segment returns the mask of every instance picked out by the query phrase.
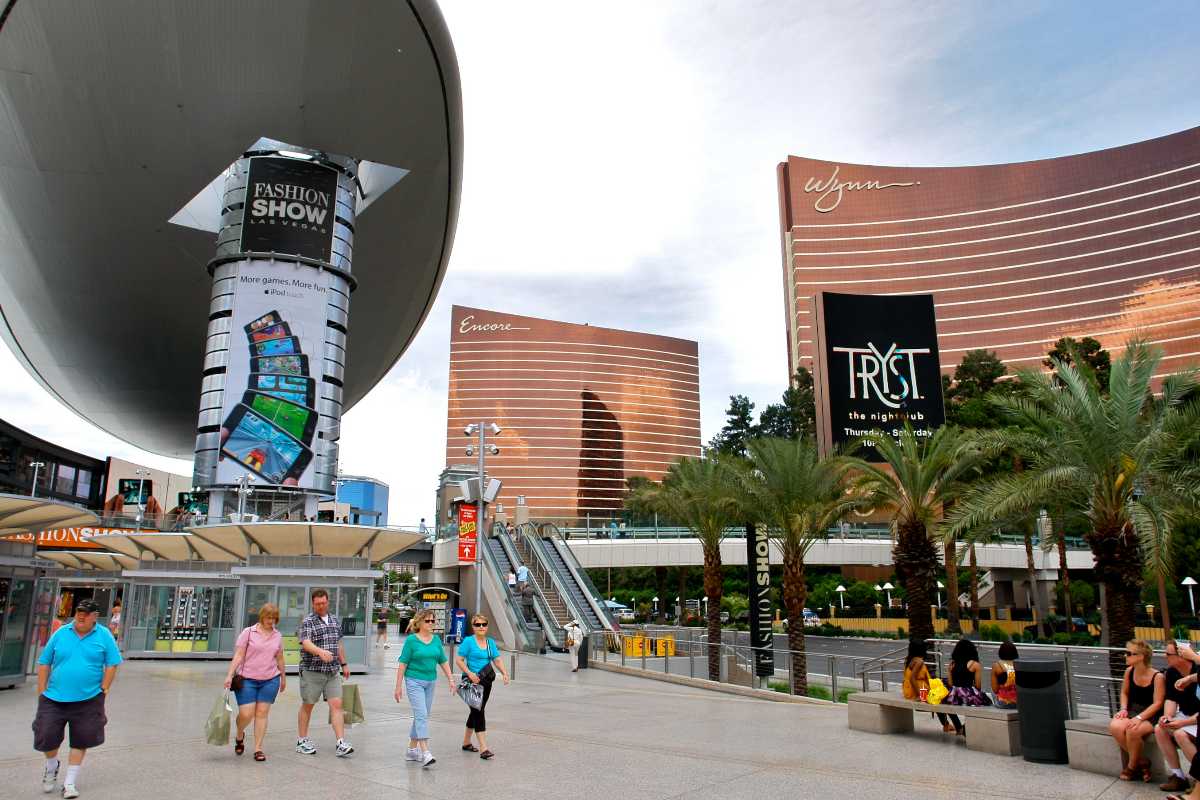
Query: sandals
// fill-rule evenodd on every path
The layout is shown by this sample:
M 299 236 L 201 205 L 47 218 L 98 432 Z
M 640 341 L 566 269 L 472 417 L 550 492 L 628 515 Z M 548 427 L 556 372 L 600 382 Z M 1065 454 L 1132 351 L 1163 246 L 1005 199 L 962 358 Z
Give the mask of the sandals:
M 1149 760 L 1143 759 L 1136 764 L 1128 765 L 1122 770 L 1118 776 L 1120 780 L 1129 782 L 1139 778 L 1144 782 L 1151 782 L 1151 766 Z
M 479 752 L 478 748 L 472 744 L 469 743 L 462 746 L 462 751 L 467 752 Z
M 1143 782 L 1148 783 L 1152 782 L 1151 767 L 1151 762 L 1147 759 L 1142 759 L 1139 765 L 1141 772 Z
M 266 759 L 266 754 L 262 751 L 255 751 L 253 757 L 256 762 L 264 762 Z
M 480 758 L 486 760 L 493 758 L 495 754 L 489 749 L 481 752 L 480 754 Z
M 234 749 L 235 754 L 240 756 L 244 754 L 245 748 L 244 736 L 241 738 L 235 740 L 235 744 Z

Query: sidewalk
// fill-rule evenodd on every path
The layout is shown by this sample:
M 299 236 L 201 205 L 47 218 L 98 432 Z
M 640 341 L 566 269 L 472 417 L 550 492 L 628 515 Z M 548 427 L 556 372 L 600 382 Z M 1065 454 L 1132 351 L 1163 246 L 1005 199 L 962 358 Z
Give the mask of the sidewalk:
M 440 684 L 430 732 L 437 763 L 426 770 L 403 761 L 410 719 L 407 702 L 398 706 L 391 698 L 398 648 L 372 650 L 373 674 L 352 678 L 362 686 L 368 723 L 349 732 L 357 753 L 337 760 L 323 706 L 314 711 L 312 734 L 321 751 L 314 757 L 294 753 L 298 681 L 293 677 L 273 712 L 266 745 L 269 760 L 262 764 L 203 743 L 202 724 L 227 665 L 213 662 L 126 662 L 108 701 L 108 742 L 89 755 L 79 784 L 83 798 L 257 798 L 276 796 L 360 798 L 519 799 L 564 795 L 636 796 L 638 800 L 795 797 L 930 798 L 1161 798 L 1156 786 L 1124 783 L 1112 778 L 970 751 L 930 720 L 919 723 L 916 736 L 877 736 L 847 730 L 845 708 L 768 703 L 594 670 L 569 671 L 564 657 L 520 656 L 517 680 L 509 686 L 496 685 L 489 708 L 489 743 L 498 756 L 488 763 L 459 749 L 466 707 Z M 5 798 L 40 798 L 40 756 L 32 751 L 30 727 L 35 701 L 32 682 L 0 696 L 0 782 Z

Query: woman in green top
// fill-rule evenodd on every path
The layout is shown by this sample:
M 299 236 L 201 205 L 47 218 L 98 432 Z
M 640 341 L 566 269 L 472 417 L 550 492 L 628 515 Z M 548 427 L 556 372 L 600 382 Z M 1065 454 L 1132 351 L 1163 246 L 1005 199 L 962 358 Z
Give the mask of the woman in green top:
M 435 613 L 429 609 L 417 613 L 408 626 L 408 632 L 399 659 L 394 696 L 397 703 L 401 702 L 406 688 L 413 714 L 409 746 L 406 756 L 407 761 L 419 761 L 425 768 L 436 762 L 428 746 L 428 720 L 432 707 L 438 667 L 445 674 L 452 696 L 456 691 L 444 646 L 434 635 Z

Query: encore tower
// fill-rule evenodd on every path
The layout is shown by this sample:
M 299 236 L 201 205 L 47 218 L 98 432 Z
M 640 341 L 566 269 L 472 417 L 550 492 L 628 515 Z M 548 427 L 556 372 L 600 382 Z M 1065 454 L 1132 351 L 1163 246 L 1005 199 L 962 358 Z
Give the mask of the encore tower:
M 700 455 L 698 348 L 696 342 L 662 336 L 565 323 L 455 306 L 452 310 L 447 437 L 447 465 L 465 462 L 463 426 L 475 421 L 496 422 L 504 430 L 496 440 L 501 454 L 487 457 L 488 476 L 503 480 L 499 502 L 514 508 L 516 496 L 524 496 L 532 518 L 547 520 L 610 519 L 622 508 L 627 478 L 638 476 L 659 479 L 680 457 Z
M 869 166 L 790 157 L 778 169 L 790 373 L 802 366 L 812 369 L 814 331 L 810 298 L 816 291 L 868 294 L 934 294 L 942 370 L 951 373 L 968 349 L 990 349 L 1011 367 L 1036 367 L 1058 338 L 1093 336 L 1114 354 L 1136 333 L 1164 350 L 1163 374 L 1180 370 L 1200 354 L 1200 127 L 1171 135 L 1104 151 L 1031 162 L 973 167 L 928 168 Z

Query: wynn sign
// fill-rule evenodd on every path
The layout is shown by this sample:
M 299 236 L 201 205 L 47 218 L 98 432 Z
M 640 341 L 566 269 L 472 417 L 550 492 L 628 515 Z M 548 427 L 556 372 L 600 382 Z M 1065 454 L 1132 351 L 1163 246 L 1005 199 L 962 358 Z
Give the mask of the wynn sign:
M 908 421 L 919 436 L 928 436 L 945 421 L 933 300 L 931 295 L 884 296 L 880 295 L 850 295 L 821 292 L 814 297 L 818 360 L 814 374 L 818 398 L 817 410 L 819 445 L 824 454 L 849 441 L 879 433 L 896 437 Z M 879 460 L 873 448 L 864 453 L 867 460 Z

